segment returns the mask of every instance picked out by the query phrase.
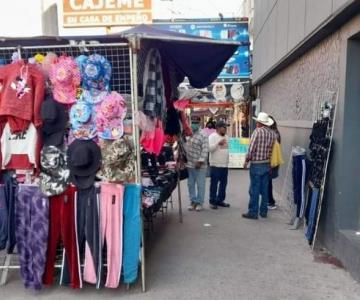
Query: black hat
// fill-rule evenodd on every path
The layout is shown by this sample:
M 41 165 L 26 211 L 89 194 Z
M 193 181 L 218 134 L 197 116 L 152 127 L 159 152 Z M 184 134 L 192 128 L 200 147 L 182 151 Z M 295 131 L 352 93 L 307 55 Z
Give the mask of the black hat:
M 225 128 L 229 126 L 228 124 L 221 120 L 219 121 L 217 121 L 216 124 L 216 128 Z
M 90 140 L 76 140 L 71 143 L 67 151 L 68 157 L 68 165 L 70 169 L 70 174 L 71 180 L 77 187 L 82 188 L 88 188 L 94 183 L 96 174 L 100 167 L 102 158 L 101 153 L 101 149 L 94 141 Z
M 42 104 L 41 109 L 41 116 L 43 120 L 42 135 L 44 144 L 48 146 L 48 145 L 59 146 L 63 144 L 63 139 L 66 126 L 67 118 L 65 108 L 63 105 L 55 101 L 48 95 L 46 99 Z

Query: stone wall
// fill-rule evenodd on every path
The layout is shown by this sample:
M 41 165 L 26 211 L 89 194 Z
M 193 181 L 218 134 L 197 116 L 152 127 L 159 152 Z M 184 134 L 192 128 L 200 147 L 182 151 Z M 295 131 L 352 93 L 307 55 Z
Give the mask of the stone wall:
M 328 38 L 287 68 L 261 86 L 260 95 L 262 110 L 269 112 L 279 121 L 309 121 L 313 120 L 314 101 L 320 97 L 326 91 L 336 91 L 339 87 L 339 80 L 340 68 L 339 64 L 341 45 L 344 42 L 339 31 Z
M 280 124 L 279 128 L 282 135 L 282 145 L 285 159 L 289 159 L 292 147 L 297 145 L 307 148 L 309 143 L 309 137 L 316 107 L 316 102 L 330 91 L 338 91 L 339 95 L 335 128 L 334 133 L 334 147 L 330 163 L 318 238 L 319 244 L 324 246 L 343 262 L 345 266 L 356 279 L 360 280 L 360 260 L 354 254 L 360 252 L 360 244 L 350 229 L 344 220 L 353 217 L 350 212 L 356 215 L 357 209 L 355 203 L 359 194 L 350 195 L 352 190 L 358 186 L 351 186 L 347 176 L 358 176 L 358 174 L 348 174 L 351 164 L 360 164 L 358 157 L 349 154 L 352 137 L 358 136 L 359 121 L 349 107 L 357 107 L 356 100 L 347 78 L 355 78 L 349 76 L 349 69 L 346 64 L 351 64 L 351 60 L 348 56 L 348 39 L 355 37 L 360 40 L 360 16 L 356 16 L 346 24 L 279 73 L 260 86 L 261 110 L 272 114 Z M 279 179 L 275 181 L 275 190 L 277 195 L 281 194 L 287 167 L 286 163 L 282 168 Z M 349 238 L 352 233 L 353 239 Z

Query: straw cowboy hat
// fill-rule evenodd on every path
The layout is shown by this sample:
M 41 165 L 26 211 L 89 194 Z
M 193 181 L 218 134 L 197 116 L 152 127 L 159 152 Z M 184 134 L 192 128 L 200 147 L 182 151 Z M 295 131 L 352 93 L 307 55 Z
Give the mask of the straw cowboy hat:
M 262 124 L 266 126 L 270 126 L 274 124 L 274 120 L 271 118 L 270 118 L 268 114 L 264 112 L 260 112 L 257 117 L 258 118 L 254 117 L 252 118 L 257 122 Z

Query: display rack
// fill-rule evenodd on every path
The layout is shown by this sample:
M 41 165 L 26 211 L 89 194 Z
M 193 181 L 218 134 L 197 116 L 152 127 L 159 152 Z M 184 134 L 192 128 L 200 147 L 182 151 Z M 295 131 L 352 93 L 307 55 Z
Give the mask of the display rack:
M 326 137 L 329 138 L 329 146 L 327 151 L 327 155 L 323 172 L 323 176 L 319 190 L 319 198 L 318 200 L 317 211 L 315 229 L 314 234 L 311 245 L 313 251 L 315 249 L 317 238 L 318 228 L 321 215 L 322 208 L 324 195 L 326 184 L 327 174 L 331 152 L 333 141 L 334 130 L 337 113 L 337 108 L 339 96 L 339 90 L 335 91 L 337 92 L 332 92 L 328 91 L 320 100 L 317 107 L 317 121 L 322 117 L 323 106 L 327 103 L 333 106 L 328 117 L 329 121 L 326 133 Z M 313 186 L 312 182 L 309 183 Z
M 138 110 L 137 91 L 137 68 L 132 64 L 136 63 L 136 56 L 128 43 L 105 43 L 93 45 L 91 44 L 82 43 L 76 46 L 71 44 L 31 46 L 0 48 L 0 57 L 4 57 L 10 61 L 13 52 L 17 52 L 19 58 L 26 59 L 32 57 L 38 53 L 45 54 L 48 52 L 53 52 L 58 55 L 67 55 L 75 57 L 82 54 L 98 54 L 102 55 L 108 59 L 112 66 L 111 89 L 118 92 L 123 95 L 126 94 L 131 95 L 131 115 L 134 120 L 134 112 Z M 2 272 L 0 279 L 0 285 L 5 285 L 6 283 L 9 269 L 20 269 L 18 262 L 14 263 L 14 254 L 6 254 L 3 260 L 3 265 L 0 265 Z M 141 184 L 141 173 L 139 138 L 139 130 L 133 121 L 133 138 L 137 160 L 135 176 L 135 183 Z M 145 264 L 144 233 L 142 224 L 141 261 L 141 276 L 142 290 L 146 291 Z M 55 266 L 60 268 L 60 265 Z
M 117 35 L 67 38 L 57 37 L 7 38 L 0 39 L 0 55 L 7 59 L 6 63 L 11 63 L 11 56 L 14 51 L 18 52 L 19 57 L 28 58 L 37 53 L 45 54 L 48 50 L 59 54 L 67 54 L 73 56 L 96 53 L 105 56 L 112 65 L 112 75 L 111 88 L 119 93 L 131 95 L 131 114 L 134 121 L 134 113 L 138 111 L 139 97 L 142 81 L 144 58 L 149 47 L 160 47 L 161 56 L 166 56 L 176 68 L 174 77 L 178 75 L 187 76 L 195 85 L 203 87 L 211 83 L 216 77 L 226 62 L 233 54 L 240 45 L 249 43 L 222 41 L 203 38 L 157 29 L 145 25 L 141 25 Z M 135 183 L 141 184 L 140 136 L 138 126 L 132 121 L 132 131 L 136 157 Z M 144 235 L 144 226 L 142 222 L 142 238 L 140 253 L 142 291 L 146 291 Z M 6 255 L 4 264 L 0 268 L 2 274 L 1 283 L 6 283 L 8 269 L 19 268 L 19 264 L 12 264 L 12 255 Z M 182 212 L 180 182 L 178 181 L 179 218 L 182 223 Z M 209 55 L 203 56 L 204 51 Z M 198 66 L 204 66 L 203 70 Z

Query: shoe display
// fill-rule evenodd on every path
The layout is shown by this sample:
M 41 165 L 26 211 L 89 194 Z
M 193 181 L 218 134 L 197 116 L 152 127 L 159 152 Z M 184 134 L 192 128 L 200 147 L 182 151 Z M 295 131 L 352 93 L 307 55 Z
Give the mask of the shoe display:
M 258 216 L 252 215 L 248 213 L 244 214 L 242 214 L 242 217 L 248 219 L 254 219 L 254 220 L 258 219 Z
M 228 208 L 229 206 L 230 208 L 230 204 L 223 202 L 220 203 L 216 205 L 222 207 Z
M 203 206 L 201 204 L 197 204 L 195 209 L 198 213 L 199 212 L 203 210 Z

